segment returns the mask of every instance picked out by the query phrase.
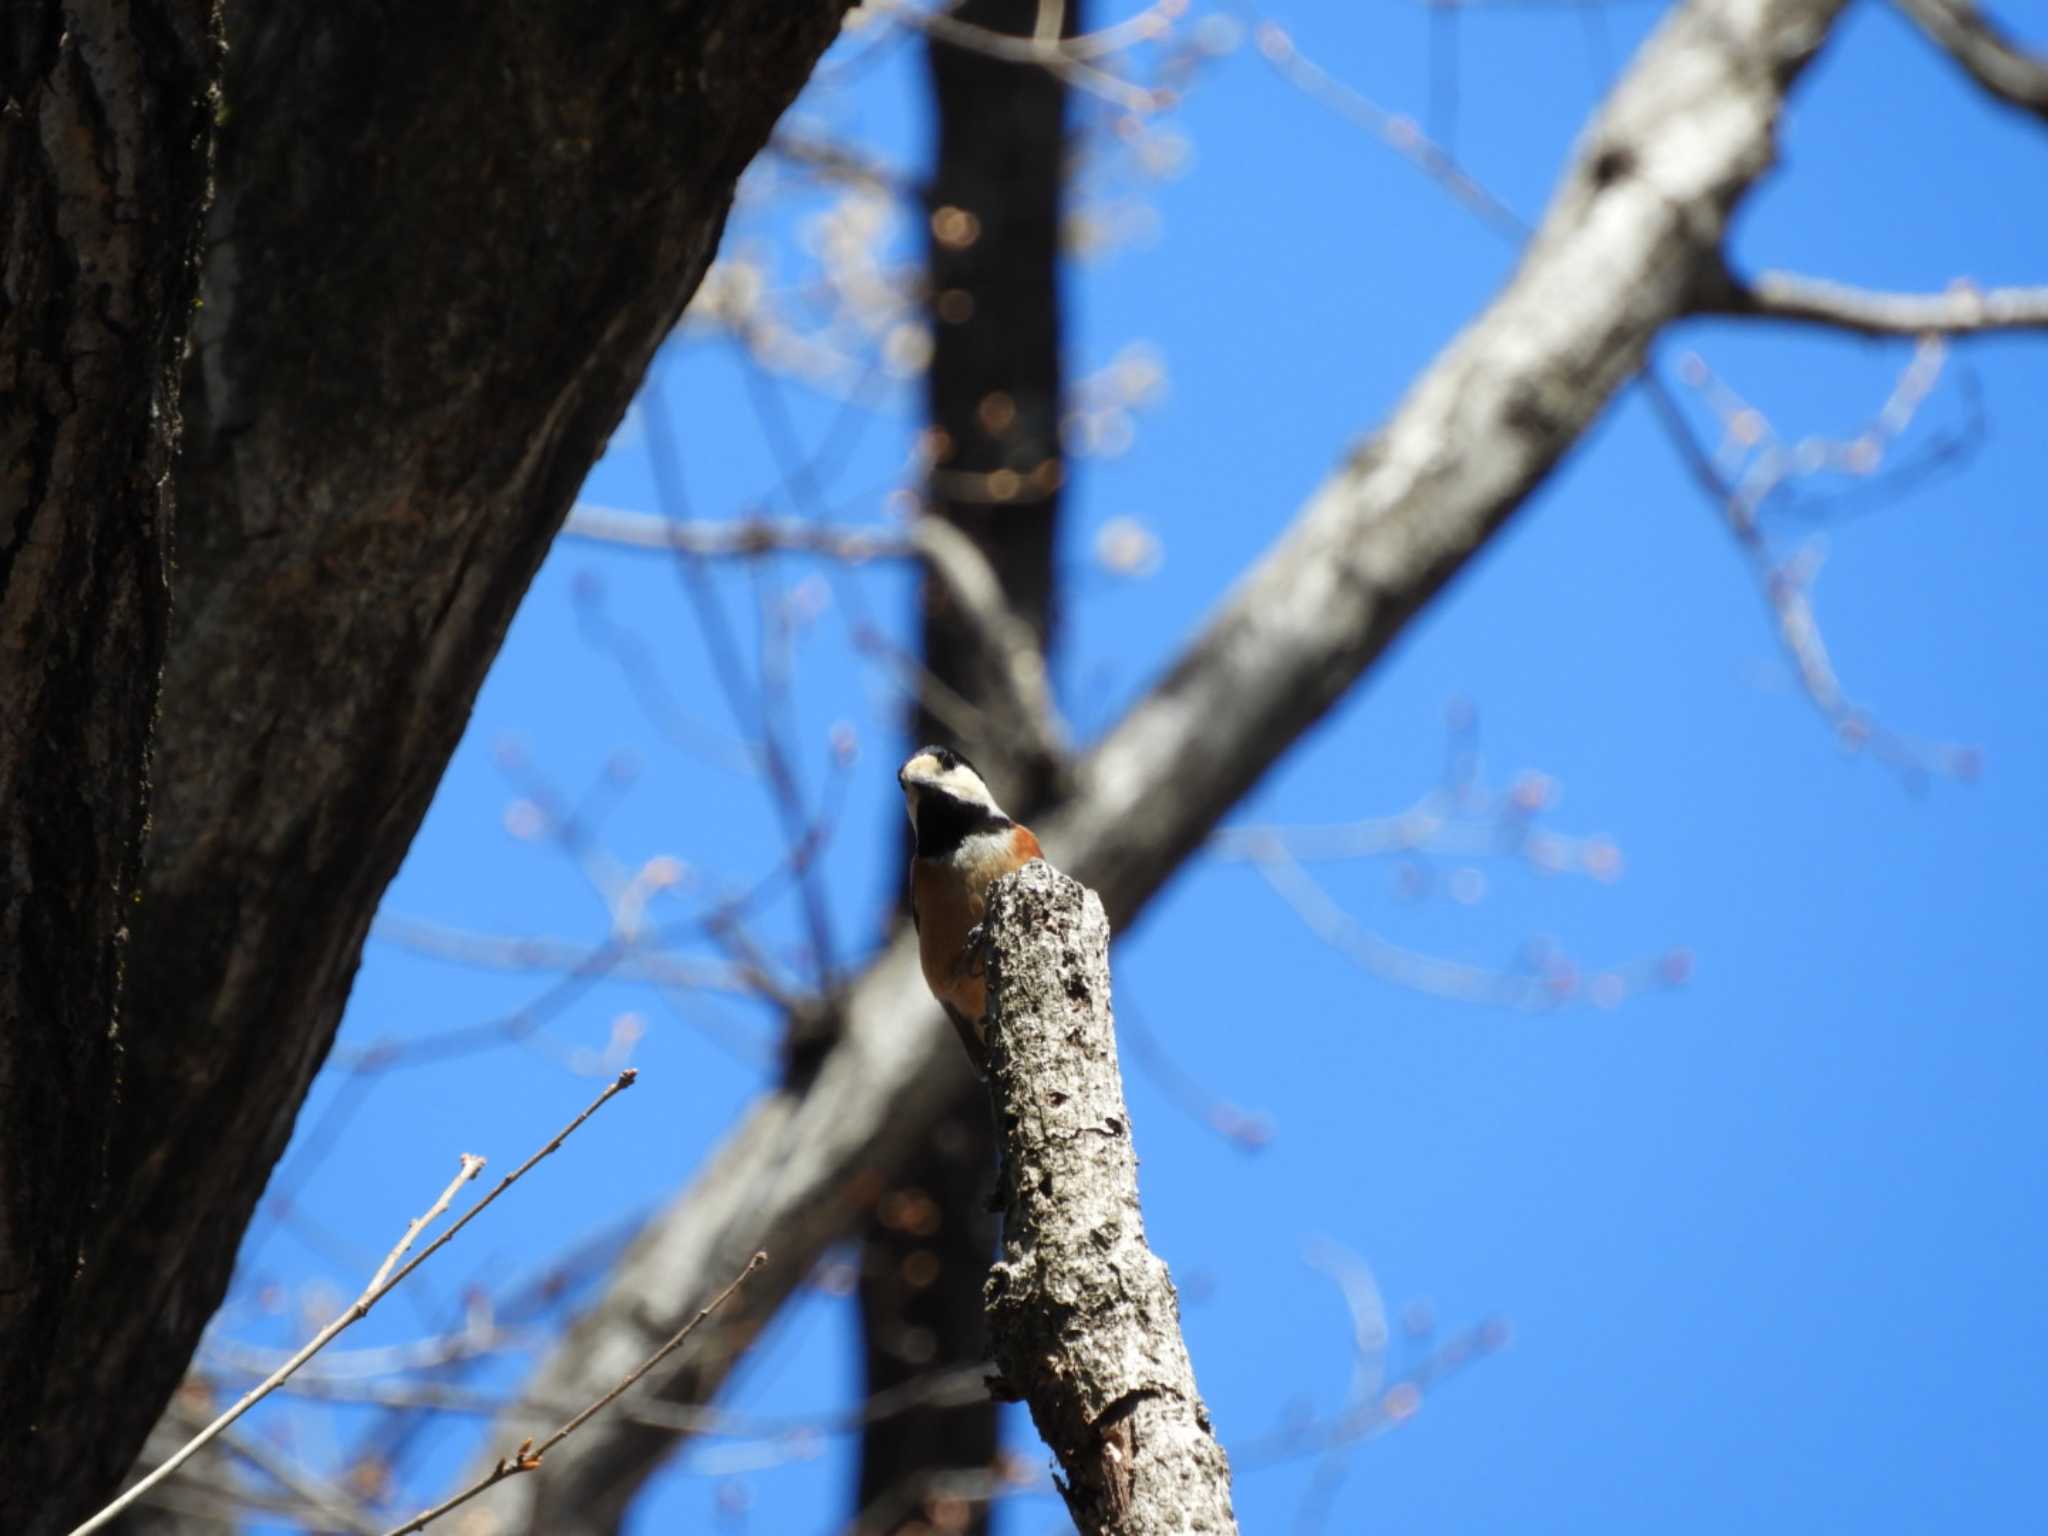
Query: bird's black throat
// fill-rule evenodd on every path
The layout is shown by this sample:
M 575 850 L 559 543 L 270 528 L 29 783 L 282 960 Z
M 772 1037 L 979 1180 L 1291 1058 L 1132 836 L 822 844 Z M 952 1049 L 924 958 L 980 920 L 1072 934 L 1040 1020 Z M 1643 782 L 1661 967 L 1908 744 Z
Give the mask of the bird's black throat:
M 916 856 L 920 858 L 939 858 L 952 854 L 969 836 L 1010 828 L 1014 822 L 982 805 L 976 805 L 934 789 L 926 789 L 920 792 L 915 825 Z

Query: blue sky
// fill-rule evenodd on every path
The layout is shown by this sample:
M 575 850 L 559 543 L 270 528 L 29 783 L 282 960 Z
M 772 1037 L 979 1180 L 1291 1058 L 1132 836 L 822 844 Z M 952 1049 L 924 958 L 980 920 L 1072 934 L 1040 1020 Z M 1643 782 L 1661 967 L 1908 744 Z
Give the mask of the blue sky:
M 1777 528 L 1783 553 L 1826 537 L 1816 603 L 1849 691 L 1897 731 L 1981 750 L 1979 781 L 1919 786 L 1839 744 L 1789 682 L 1752 577 L 1633 392 L 1328 720 L 1293 749 L 1234 818 L 1267 825 L 1344 821 L 1402 810 L 1441 781 L 1455 742 L 1476 746 L 1489 786 L 1539 771 L 1559 786 L 1544 826 L 1616 844 L 1619 879 L 1539 873 L 1511 858 L 1356 861 L 1313 870 L 1359 927 L 1427 954 L 1508 969 L 1546 943 L 1589 974 L 1689 956 L 1690 981 L 1532 1013 L 1435 998 L 1369 974 L 1326 944 L 1247 866 L 1197 859 L 1117 949 L 1117 999 L 1194 1085 L 1271 1127 L 1255 1152 L 1208 1129 L 1167 1079 L 1125 1058 L 1152 1239 L 1180 1278 L 1197 1376 L 1229 1447 L 1343 1408 L 1354 1365 L 1343 1292 L 1304 1256 L 1329 1243 L 1369 1265 L 1390 1310 L 1427 1305 L 1434 1338 L 1395 1344 L 1392 1368 L 1490 1318 L 1512 1341 L 1424 1393 L 1414 1417 L 1333 1463 L 1240 1459 L 1236 1499 L 1245 1530 L 1619 1532 L 2018 1530 L 2039 1519 L 2048 1329 L 2037 1300 L 2048 1172 L 2038 869 L 2048 852 L 2048 628 L 2037 595 L 2048 560 L 2048 343 L 1993 339 L 1954 349 L 1894 462 L 1986 415 L 1980 441 L 1950 472 Z M 1072 594 L 1056 680 L 1084 736 L 1114 718 L 1341 455 L 1503 280 L 1514 251 L 1378 141 L 1279 79 L 1249 47 L 1214 62 L 1163 128 L 1187 142 L 1182 175 L 1110 180 L 1152 232 L 1074 268 L 1071 352 L 1084 373 L 1141 344 L 1167 374 L 1125 453 L 1076 465 L 1065 542 Z M 597 1089 L 620 1014 L 638 1013 L 640 1083 L 348 1342 L 404 1342 L 445 1323 L 470 1285 L 498 1294 L 676 1189 L 758 1088 L 775 1025 L 760 1009 L 604 984 L 559 1011 L 526 1044 L 319 1085 L 249 1243 L 220 1336 L 273 1344 L 349 1296 L 466 1150 L 508 1169 Z M 602 941 L 606 909 L 572 859 L 506 829 L 536 781 L 578 797 L 620 767 L 600 840 L 626 870 L 672 855 L 717 893 L 773 866 L 778 833 L 759 785 L 669 741 L 585 622 L 593 601 L 640 637 L 699 740 L 735 739 L 674 573 L 662 560 L 564 540 L 528 597 L 385 912 L 476 933 Z M 1782 170 L 1748 203 L 1733 240 L 1737 262 L 1902 289 L 2048 279 L 2048 132 L 1987 106 L 1886 6 L 1858 4 L 1793 101 Z M 876 942 L 894 894 L 901 699 L 847 647 L 849 602 L 907 634 L 908 576 L 881 566 L 842 580 L 795 559 L 771 565 L 764 588 L 803 609 L 794 697 L 808 792 L 821 796 L 836 726 L 859 743 L 825 873 L 845 963 Z M 1662 8 L 1617 3 L 1592 25 L 1569 6 L 1478 8 L 1458 21 L 1456 149 L 1481 182 L 1533 218 L 1601 86 Z M 1912 349 L 1723 323 L 1684 325 L 1658 351 L 1667 371 L 1692 350 L 1787 437 L 1854 437 L 1882 406 Z M 703 1444 L 654 1488 L 631 1528 L 829 1532 L 847 1510 L 851 1442 Z M 731 343 L 674 344 L 661 360 L 693 516 L 732 516 L 779 483 Z M 538 996 L 547 978 L 452 965 L 373 940 L 343 1030 L 342 1055 L 498 1017 Z M 1328 72 L 1394 110 L 1425 114 L 1434 54 L 1423 6 L 1302 0 L 1266 11 Z M 730 1399 L 753 1414 L 829 1413 L 856 1392 L 851 1307 L 821 1288 L 781 1320 Z M 924 138 L 916 54 L 896 45 L 800 106 L 801 118 L 914 166 Z M 830 493 L 849 520 L 876 521 L 917 421 L 914 389 L 884 394 Z M 628 421 L 586 492 L 595 503 L 655 510 L 644 435 Z M 257 1427 L 328 1468 L 361 1421 L 287 1403 Z M 1156 534 L 1164 560 L 1142 580 L 1101 570 L 1093 538 L 1117 518 Z M 765 241 L 793 277 L 803 200 L 743 206 L 732 239 Z M 414 1491 L 431 1496 L 469 1442 L 446 1424 L 404 1466 Z M 779 387 L 807 442 L 830 430 L 833 401 L 798 383 Z M 1056 1501 L 1021 1499 L 1000 1517 L 1010 1534 L 1061 1529 Z M 758 588 L 731 571 L 721 590 L 748 635 Z M 787 903 L 760 930 L 787 949 L 799 930 Z M 471 1379 L 509 1385 L 516 1360 Z

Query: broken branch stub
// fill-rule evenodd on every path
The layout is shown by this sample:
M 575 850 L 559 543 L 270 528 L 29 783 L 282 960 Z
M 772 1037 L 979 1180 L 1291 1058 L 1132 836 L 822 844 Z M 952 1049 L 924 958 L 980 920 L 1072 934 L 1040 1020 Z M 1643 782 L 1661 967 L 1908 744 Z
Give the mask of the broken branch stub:
M 1180 1331 L 1177 1294 L 1164 1264 L 1145 1244 L 1131 1131 L 1121 1086 L 1111 1004 L 1108 919 L 1095 893 L 1039 861 L 996 884 L 988 906 L 990 1093 L 1002 1149 L 1003 1246 L 986 1290 L 998 1393 L 1023 1400 L 1064 1473 L 1063 1493 L 1075 1523 L 1086 1536 L 1179 1532 L 1234 1533 L 1227 1458 L 1215 1439 Z

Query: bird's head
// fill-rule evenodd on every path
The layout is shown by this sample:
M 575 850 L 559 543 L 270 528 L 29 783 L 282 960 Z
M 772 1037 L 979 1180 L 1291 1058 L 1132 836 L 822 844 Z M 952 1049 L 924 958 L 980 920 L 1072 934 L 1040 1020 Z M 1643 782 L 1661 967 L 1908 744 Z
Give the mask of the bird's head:
M 941 797 L 967 807 L 997 816 L 1002 814 L 986 784 L 970 762 L 957 753 L 943 746 L 924 746 L 914 753 L 899 771 L 898 778 L 912 823 L 916 824 L 921 803 L 929 797 Z

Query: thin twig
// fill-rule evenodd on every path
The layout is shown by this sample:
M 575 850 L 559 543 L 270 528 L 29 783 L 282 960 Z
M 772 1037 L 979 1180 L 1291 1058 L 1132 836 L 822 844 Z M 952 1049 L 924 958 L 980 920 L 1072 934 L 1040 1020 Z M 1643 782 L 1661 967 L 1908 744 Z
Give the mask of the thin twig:
M 1402 946 L 1359 924 L 1283 845 L 1277 842 L 1248 862 L 1315 935 L 1371 974 L 1426 995 L 1533 1012 L 1551 1010 L 1583 999 L 1603 1007 L 1615 1005 L 1632 993 L 1679 984 L 1690 971 L 1683 951 L 1672 951 L 1659 958 L 1585 974 L 1561 956 L 1553 956 L 1529 974 L 1510 972 L 1434 956 Z
M 2048 330 L 2048 285 L 1983 289 L 1961 280 L 1939 294 L 1881 292 L 1782 272 L 1765 272 L 1746 285 L 1732 280 L 1710 300 L 1705 313 L 1823 325 L 1872 336 L 1921 336 L 1934 333 L 1954 335 L 2007 331 Z
M 428 1524 L 510 1477 L 538 1470 L 546 1453 L 570 1436 L 578 1427 L 616 1400 L 683 1343 L 692 1332 L 731 1297 L 749 1277 L 766 1263 L 767 1253 L 758 1251 L 730 1284 L 664 1342 L 660 1348 L 620 1379 L 613 1387 L 559 1427 L 537 1446 L 530 1438 L 508 1457 L 500 1458 L 491 1471 L 460 1492 L 387 1532 L 385 1536 L 402 1536 L 425 1529 Z
M 987 1368 L 979 1364 L 940 1368 L 874 1393 L 849 1407 L 826 1412 L 765 1417 L 739 1416 L 726 1409 L 647 1398 L 618 1404 L 617 1414 L 628 1421 L 679 1434 L 766 1445 L 850 1434 L 927 1408 L 954 1408 L 989 1400 Z M 500 1393 L 430 1380 L 391 1381 L 334 1377 L 308 1372 L 287 1383 L 280 1392 L 316 1402 L 366 1406 L 397 1410 L 428 1410 L 435 1414 L 492 1417 L 505 1413 L 513 1402 Z M 574 1412 L 577 1399 L 518 1399 L 519 1406 L 535 1414 Z
M 426 1213 L 415 1219 L 395 1246 L 387 1255 L 362 1294 L 369 1297 L 380 1296 L 389 1286 L 391 1274 L 422 1231 L 444 1213 L 461 1185 L 475 1178 L 485 1165 L 485 1159 L 468 1153 L 460 1154 L 461 1170 Z
M 850 527 L 807 520 L 752 517 L 723 521 L 689 521 L 578 502 L 563 528 L 564 536 L 638 549 L 712 557 L 753 557 L 774 553 L 800 553 L 857 564 L 911 558 L 917 550 L 901 533 L 883 528 Z
M 156 1468 L 71 1532 L 71 1536 L 86 1536 L 107 1526 L 124 1510 L 165 1479 L 263 1399 L 348 1328 L 369 1314 L 371 1309 L 532 1168 L 555 1150 L 606 1102 L 634 1082 L 637 1072 L 625 1070 L 564 1129 L 511 1173 L 401 1269 L 398 1264 L 420 1233 L 447 1208 L 461 1185 L 475 1178 L 484 1166 L 484 1158 L 462 1153 L 460 1171 L 425 1214 L 415 1220 L 384 1260 L 373 1279 L 357 1299 L 279 1367 Z
M 485 1323 L 401 1344 L 328 1352 L 318 1372 L 310 1373 L 330 1381 L 379 1379 L 410 1372 L 427 1372 L 513 1350 L 530 1348 L 536 1339 L 527 1331 L 501 1328 Z M 285 1358 L 284 1351 L 259 1350 L 231 1341 L 208 1345 L 204 1355 L 209 1366 L 247 1378 L 266 1377 Z
M 569 973 L 588 961 L 595 946 L 556 936 L 493 934 L 396 914 L 382 913 L 372 923 L 371 936 L 413 955 L 481 969 L 518 972 Z M 649 947 L 629 946 L 610 972 L 616 979 L 682 989 L 694 989 L 752 995 L 752 990 L 733 966 Z
M 770 137 L 768 152 L 820 179 L 867 187 L 910 201 L 920 192 L 914 177 L 877 160 L 860 147 L 784 127 Z
M 71 1536 L 84 1536 L 109 1524 L 126 1507 L 175 1472 L 348 1327 L 359 1321 L 394 1284 L 390 1273 L 423 1229 L 444 1212 L 461 1186 L 476 1177 L 484 1165 L 483 1159 L 466 1153 L 460 1155 L 461 1170 L 424 1214 L 414 1220 L 355 1302 L 323 1328 L 284 1363 L 149 1473 L 97 1514 L 77 1527 Z
M 942 517 L 920 517 L 913 528 L 913 540 L 931 572 L 947 590 L 959 612 L 978 630 L 984 648 L 1003 663 L 993 674 L 1004 696 L 991 704 L 990 714 L 1009 727 L 1023 758 L 1057 768 L 1067 760 L 1066 736 L 1051 694 L 1044 655 L 1029 624 L 1010 607 L 1001 582 L 986 556 L 963 532 Z
M 249 1463 L 290 1495 L 304 1502 L 322 1521 L 332 1523 L 337 1529 L 362 1536 L 374 1536 L 379 1527 L 370 1520 L 368 1513 L 342 1490 L 313 1476 L 290 1457 L 257 1438 L 230 1427 L 221 1436 L 222 1444 L 234 1455 Z
M 949 13 L 959 2 L 928 11 L 892 0 L 868 0 L 873 8 L 987 57 L 1015 63 L 1052 66 L 1065 62 L 1103 58 L 1163 37 L 1187 10 L 1186 0 L 1157 0 L 1127 19 L 1089 33 L 1066 37 L 1059 36 L 1060 22 L 1055 20 L 1048 32 L 1043 11 L 1032 36 L 1011 34 L 959 19 Z
M 1489 1319 L 1450 1338 L 1366 1401 L 1354 1403 L 1327 1420 L 1308 1423 L 1234 1446 L 1230 1455 L 1241 1468 L 1266 1467 L 1306 1456 L 1326 1454 L 1331 1449 L 1383 1434 L 1411 1420 L 1424 1403 L 1428 1391 L 1443 1380 L 1506 1347 L 1511 1331 L 1503 1319 Z
M 1973 749 L 1919 741 L 1891 730 L 1849 696 L 1828 651 L 1810 593 L 1819 567 L 1819 545 L 1810 545 L 1802 554 L 1780 560 L 1767 535 L 1764 512 L 1785 486 L 1799 476 L 1830 470 L 1864 476 L 1875 470 L 1885 445 L 1901 435 L 1938 379 L 1945 346 L 1939 334 L 1927 334 L 1871 427 L 1844 446 L 1815 440 L 1790 448 L 1780 442 L 1762 415 L 1713 378 L 1700 359 L 1688 358 L 1684 370 L 1690 383 L 1713 390 L 1729 436 L 1720 460 L 1696 437 L 1670 387 L 1655 367 L 1645 368 L 1638 382 L 1685 469 L 1704 491 L 1750 565 L 1781 645 L 1804 694 L 1849 750 L 1867 750 L 1898 773 L 1909 788 L 1922 788 L 1931 772 L 1965 780 L 1975 776 L 1980 760 Z
M 808 818 L 790 755 L 759 692 L 750 687 L 746 668 L 704 560 L 686 547 L 676 550 L 675 568 L 690 599 L 713 670 L 737 726 L 754 728 L 759 759 L 767 783 L 771 804 L 782 824 L 793 858 L 803 849 Z M 687 512 L 680 454 L 659 374 L 650 374 L 643 385 L 641 405 L 658 499 L 664 516 L 680 521 Z M 808 875 L 808 861 L 796 862 L 799 898 L 824 991 L 831 991 L 834 950 L 828 904 L 820 887 Z
M 1301 51 L 1291 34 L 1278 24 L 1263 21 L 1254 33 L 1259 54 L 1287 81 L 1304 94 L 1366 130 L 1437 183 L 1492 230 L 1515 245 L 1522 244 L 1534 233 L 1530 224 L 1468 172 L 1449 149 L 1431 137 L 1415 119 L 1387 109 L 1327 71 Z
M 992 59 L 1044 68 L 1076 88 L 1099 96 L 1128 111 L 1144 114 L 1170 104 L 1170 95 L 1140 86 L 1091 62 L 1164 38 L 1186 8 L 1185 0 L 1157 0 L 1135 16 L 1094 33 L 1072 37 L 1020 36 L 961 21 L 943 9 L 925 10 L 898 0 L 867 0 L 870 7 L 934 38 Z

